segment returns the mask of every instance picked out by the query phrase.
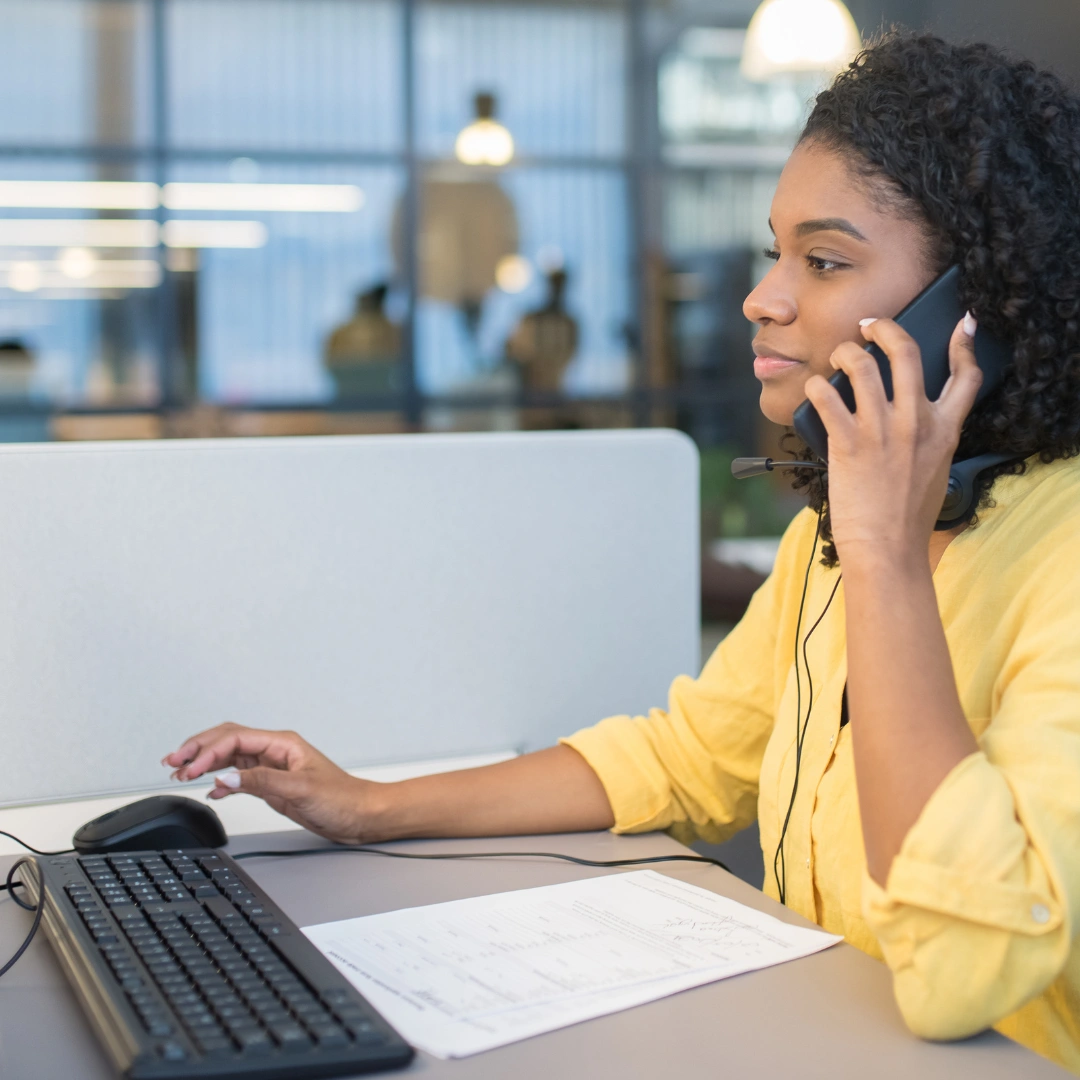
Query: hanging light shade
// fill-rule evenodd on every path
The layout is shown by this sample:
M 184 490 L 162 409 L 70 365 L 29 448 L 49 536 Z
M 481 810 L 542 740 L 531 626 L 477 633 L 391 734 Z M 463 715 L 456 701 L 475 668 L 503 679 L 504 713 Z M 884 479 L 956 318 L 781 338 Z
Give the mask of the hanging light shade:
M 495 96 L 489 93 L 478 93 L 475 98 L 476 118 L 459 133 L 455 145 L 455 152 L 458 159 L 466 165 L 504 166 L 514 157 L 514 143 L 509 131 L 495 119 Z
M 763 0 L 749 23 L 742 54 L 741 71 L 746 78 L 762 82 L 781 73 L 834 73 L 846 65 L 861 48 L 861 38 L 852 16 L 841 0 Z

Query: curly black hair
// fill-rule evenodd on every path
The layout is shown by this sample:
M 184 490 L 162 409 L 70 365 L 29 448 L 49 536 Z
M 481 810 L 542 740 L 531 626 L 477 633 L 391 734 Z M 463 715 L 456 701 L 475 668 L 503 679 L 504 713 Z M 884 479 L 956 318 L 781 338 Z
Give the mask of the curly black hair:
M 1080 98 L 1054 75 L 985 44 L 955 45 L 933 36 L 891 31 L 865 49 L 818 97 L 800 138 L 844 155 L 877 196 L 922 225 L 935 273 L 959 263 L 962 299 L 983 326 L 1014 347 L 1014 360 L 1000 387 L 975 407 L 963 427 L 957 460 L 988 452 L 1015 453 L 1017 460 L 982 473 L 977 508 L 992 505 L 991 488 L 998 475 L 1024 471 L 1022 459 L 1037 454 L 1045 462 L 1080 454 Z M 826 565 L 837 563 L 828 520 L 827 474 L 796 469 L 795 487 L 808 490 L 811 506 L 821 513 Z

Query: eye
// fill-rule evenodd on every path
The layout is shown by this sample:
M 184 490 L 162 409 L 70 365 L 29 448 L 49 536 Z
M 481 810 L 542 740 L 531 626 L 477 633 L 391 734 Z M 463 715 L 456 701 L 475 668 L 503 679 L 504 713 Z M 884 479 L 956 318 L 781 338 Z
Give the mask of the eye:
M 763 256 L 771 260 L 776 261 L 780 259 L 780 252 L 772 248 L 764 248 L 762 251 Z
M 813 255 L 807 255 L 806 259 L 809 266 L 814 273 L 824 274 L 841 269 L 846 268 L 847 264 L 834 260 L 827 259 Z

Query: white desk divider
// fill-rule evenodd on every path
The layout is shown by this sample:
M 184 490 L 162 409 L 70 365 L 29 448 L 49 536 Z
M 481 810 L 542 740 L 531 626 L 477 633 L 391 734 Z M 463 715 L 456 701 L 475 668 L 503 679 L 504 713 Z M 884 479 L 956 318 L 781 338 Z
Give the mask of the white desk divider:
M 663 705 L 671 678 L 698 669 L 698 463 L 693 443 L 673 431 L 401 436 L 24 445 L 0 447 L 0 807 L 156 788 L 166 779 L 158 759 L 188 735 L 224 721 L 299 731 L 347 768 L 536 748 L 606 715 Z

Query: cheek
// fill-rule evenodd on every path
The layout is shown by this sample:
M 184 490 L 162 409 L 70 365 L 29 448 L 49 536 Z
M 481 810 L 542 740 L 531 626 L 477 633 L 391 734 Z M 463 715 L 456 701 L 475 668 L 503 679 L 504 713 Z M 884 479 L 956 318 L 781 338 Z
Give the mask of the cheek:
M 814 373 L 829 379 L 836 371 L 831 362 L 832 355 L 836 348 L 847 342 L 865 343 L 860 331 L 859 320 L 880 306 L 861 294 L 844 296 L 843 302 L 818 307 L 814 310 L 808 328 L 812 347 L 807 358 L 807 368 L 803 382 Z
M 821 375 L 827 379 L 833 375 L 836 371 L 831 362 L 831 356 L 834 348 L 842 342 L 852 340 L 854 336 L 850 335 L 840 339 L 825 353 L 808 361 L 802 382 L 805 384 L 806 380 L 812 375 Z M 854 335 L 855 341 L 860 339 L 861 335 Z

